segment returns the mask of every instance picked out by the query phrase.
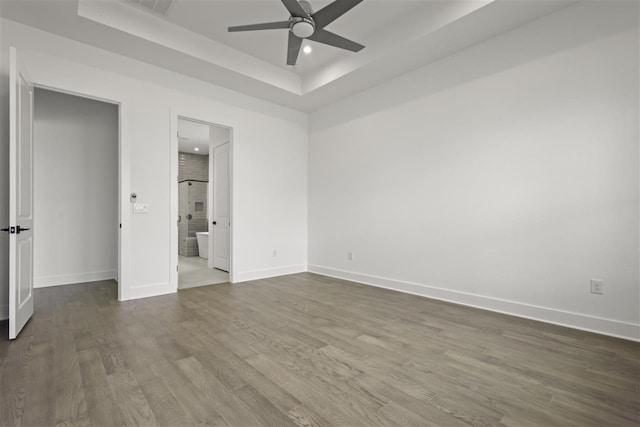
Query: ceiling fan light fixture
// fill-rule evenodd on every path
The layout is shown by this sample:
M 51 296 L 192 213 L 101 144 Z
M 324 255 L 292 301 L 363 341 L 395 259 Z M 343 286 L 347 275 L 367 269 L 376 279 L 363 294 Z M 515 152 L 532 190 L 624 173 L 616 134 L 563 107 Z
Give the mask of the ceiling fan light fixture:
M 287 65 L 295 66 L 304 40 L 309 38 L 315 42 L 354 52 L 362 50 L 365 46 L 326 30 L 325 27 L 365 0 L 334 0 L 315 13 L 307 0 L 280 0 L 289 13 L 289 19 L 285 21 L 270 22 L 227 27 L 229 32 L 288 29 Z M 310 54 L 309 49 L 305 48 L 303 53 Z
M 307 38 L 314 34 L 315 30 L 315 26 L 313 21 L 302 18 L 291 25 L 291 30 L 294 35 L 299 38 Z

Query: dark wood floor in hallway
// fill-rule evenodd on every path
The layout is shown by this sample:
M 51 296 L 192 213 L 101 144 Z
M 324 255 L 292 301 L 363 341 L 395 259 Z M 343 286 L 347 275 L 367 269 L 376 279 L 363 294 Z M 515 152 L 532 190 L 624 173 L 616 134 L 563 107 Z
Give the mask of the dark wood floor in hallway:
M 185 290 L 177 294 L 121 303 L 116 301 L 117 286 L 111 281 L 36 290 L 36 313 L 17 341 L 6 340 L 7 321 L 2 322 L 0 345 L 0 425 L 5 426 L 93 425 L 98 426 L 140 425 L 303 426 L 367 426 L 386 425 L 434 426 L 493 425 L 518 426 L 638 426 L 640 414 L 640 344 L 305 273 L 233 285 L 223 284 Z

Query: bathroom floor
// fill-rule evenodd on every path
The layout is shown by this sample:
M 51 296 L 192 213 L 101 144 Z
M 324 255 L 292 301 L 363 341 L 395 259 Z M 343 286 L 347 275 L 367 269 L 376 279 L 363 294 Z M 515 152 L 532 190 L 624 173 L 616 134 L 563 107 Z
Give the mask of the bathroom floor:
M 207 266 L 207 260 L 198 256 L 190 257 L 179 256 L 178 285 L 178 289 L 184 289 L 221 283 L 227 283 L 229 280 L 229 273 L 215 269 L 209 269 Z

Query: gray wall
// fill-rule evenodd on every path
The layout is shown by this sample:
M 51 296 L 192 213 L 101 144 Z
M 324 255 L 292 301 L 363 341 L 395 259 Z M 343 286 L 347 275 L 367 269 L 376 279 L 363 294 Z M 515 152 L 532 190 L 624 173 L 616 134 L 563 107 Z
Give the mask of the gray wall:
M 34 286 L 43 286 L 99 280 L 117 277 L 118 207 L 118 109 L 116 105 L 36 88 L 34 101 Z
M 311 114 L 309 158 L 309 267 L 311 271 L 586 329 L 639 338 L 639 149 L 639 47 L 637 2 L 581 2 L 439 61 Z M 590 294 L 590 279 L 605 280 L 604 295 Z
M 199 155 L 180 152 L 179 155 L 179 172 L 178 181 L 181 182 L 185 180 L 189 180 L 208 181 L 209 177 L 208 169 L 209 155 Z
M 207 193 L 208 183 L 198 181 L 209 181 L 209 156 L 179 152 L 179 211 L 180 219 L 178 232 L 179 246 L 179 254 L 183 256 L 199 256 L 195 232 L 208 231 Z M 187 219 L 190 213 L 192 219 Z

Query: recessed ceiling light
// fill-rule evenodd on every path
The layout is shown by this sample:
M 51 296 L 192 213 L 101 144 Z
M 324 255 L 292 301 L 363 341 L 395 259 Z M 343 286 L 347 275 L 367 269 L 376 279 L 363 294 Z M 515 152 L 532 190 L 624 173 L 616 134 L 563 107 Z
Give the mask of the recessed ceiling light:
M 196 147 L 195 146 L 194 151 L 199 151 L 199 149 L 200 148 Z
M 308 45 L 303 48 L 303 52 L 306 54 L 310 54 L 312 51 L 312 50 L 311 46 Z

